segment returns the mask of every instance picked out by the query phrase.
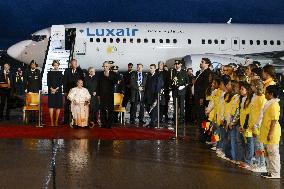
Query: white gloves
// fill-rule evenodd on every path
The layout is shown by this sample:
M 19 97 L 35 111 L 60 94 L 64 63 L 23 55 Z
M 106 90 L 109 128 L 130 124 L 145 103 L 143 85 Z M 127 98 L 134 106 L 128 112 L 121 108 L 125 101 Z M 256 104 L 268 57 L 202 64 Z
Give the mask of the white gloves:
M 183 90 L 185 87 L 186 86 L 179 86 L 178 90 Z

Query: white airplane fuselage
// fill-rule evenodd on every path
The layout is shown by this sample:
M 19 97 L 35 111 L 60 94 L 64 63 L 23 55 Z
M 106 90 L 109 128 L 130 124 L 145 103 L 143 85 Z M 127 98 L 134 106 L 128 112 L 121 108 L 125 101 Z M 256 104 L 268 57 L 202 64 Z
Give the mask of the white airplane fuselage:
M 174 59 L 178 59 L 190 55 L 191 61 L 185 66 L 192 67 L 196 72 L 199 68 L 199 62 L 202 57 L 206 57 L 210 58 L 212 62 L 216 62 L 224 64 L 232 63 L 244 63 L 247 57 L 255 59 L 259 54 L 258 60 L 264 63 L 273 63 L 277 58 L 281 63 L 282 56 L 273 57 L 272 55 L 278 54 L 284 51 L 284 25 L 264 25 L 242 24 L 198 24 L 176 23 L 84 23 L 80 24 L 73 24 L 63 25 L 67 28 L 76 28 L 76 35 L 74 51 L 74 58 L 78 60 L 78 64 L 83 68 L 87 68 L 91 66 L 101 70 L 102 63 L 107 60 L 112 60 L 119 66 L 119 70 L 126 70 L 129 62 L 134 64 L 141 63 L 145 66 L 162 61 L 172 64 Z M 34 58 L 41 66 L 44 61 L 45 53 L 50 35 L 52 29 L 46 28 L 31 35 L 47 35 L 46 39 L 38 42 L 30 40 L 19 42 L 8 49 L 8 54 L 17 60 L 28 63 Z

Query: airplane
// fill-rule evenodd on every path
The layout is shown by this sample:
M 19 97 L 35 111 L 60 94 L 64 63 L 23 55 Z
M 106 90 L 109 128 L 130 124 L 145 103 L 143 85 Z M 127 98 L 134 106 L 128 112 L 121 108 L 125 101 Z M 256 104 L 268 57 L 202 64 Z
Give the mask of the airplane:
M 252 60 L 258 61 L 263 65 L 269 63 L 275 66 L 279 72 L 284 72 L 284 25 L 252 24 L 235 24 L 231 22 L 227 24 L 169 23 L 153 23 L 108 22 L 104 23 L 80 23 L 61 25 L 66 30 L 75 31 L 76 35 L 73 49 L 72 58 L 78 59 L 78 63 L 84 70 L 91 66 L 101 71 L 102 63 L 107 60 L 114 61 L 115 65 L 119 65 L 119 70 L 123 71 L 127 70 L 127 64 L 131 62 L 132 64 L 142 63 L 146 67 L 159 61 L 164 61 L 168 66 L 172 67 L 175 59 L 181 59 L 185 60 L 185 67 L 191 67 L 196 72 L 199 68 L 199 64 L 202 57 L 206 57 L 210 59 L 212 63 L 225 65 L 230 63 L 245 64 Z M 52 27 L 50 27 L 31 34 L 31 39 L 19 42 L 12 46 L 7 51 L 8 55 L 20 61 L 28 64 L 32 60 L 36 60 L 40 67 L 43 67 L 52 34 Z M 68 46 L 64 41 L 59 48 L 64 49 Z M 66 40 L 67 33 L 60 42 Z

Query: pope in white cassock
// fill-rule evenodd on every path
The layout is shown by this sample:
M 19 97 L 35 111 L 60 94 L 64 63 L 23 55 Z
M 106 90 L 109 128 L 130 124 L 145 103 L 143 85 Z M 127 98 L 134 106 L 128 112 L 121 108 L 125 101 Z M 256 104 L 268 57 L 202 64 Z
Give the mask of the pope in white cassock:
M 71 89 L 69 93 L 67 98 L 71 101 L 71 105 L 72 121 L 72 125 L 81 127 L 85 127 L 88 126 L 89 109 L 89 105 L 91 97 L 91 96 L 86 88 L 83 87 L 83 82 L 82 80 L 78 80 L 77 83 L 77 87 Z

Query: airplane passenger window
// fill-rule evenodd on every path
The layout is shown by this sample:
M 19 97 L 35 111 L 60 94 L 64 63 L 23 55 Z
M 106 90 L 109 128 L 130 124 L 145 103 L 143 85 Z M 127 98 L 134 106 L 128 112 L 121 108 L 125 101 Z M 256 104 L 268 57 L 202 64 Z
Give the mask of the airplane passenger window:
M 126 38 L 123 38 L 123 43 L 126 43 Z
M 173 43 L 176 44 L 177 43 L 177 39 L 173 39 Z
M 265 40 L 263 41 L 264 45 L 267 45 L 267 40 Z
M 260 45 L 260 40 L 258 40 L 256 41 L 257 45 Z
M 100 38 L 96 38 L 96 42 L 99 43 L 100 42 Z
M 208 44 L 212 44 L 212 40 L 210 38 L 208 41 Z
M 225 40 L 221 40 L 221 44 L 225 44 Z
M 110 38 L 110 43 L 113 43 L 113 38 Z
M 170 40 L 168 39 L 166 39 L 166 43 L 170 43 Z
M 106 43 L 107 39 L 105 38 L 103 38 L 103 42 Z
M 137 40 L 137 43 L 141 43 L 141 39 L 139 37 Z
M 130 38 L 130 43 L 133 43 L 133 38 Z
M 236 40 L 234 40 L 234 44 L 237 45 L 238 43 L 238 41 Z
M 245 40 L 242 40 L 242 44 L 245 45 Z
M 250 45 L 253 45 L 253 40 L 250 40 Z
M 163 39 L 160 39 L 159 42 L 162 43 L 163 43 Z
M 214 41 L 215 44 L 218 44 L 218 40 L 216 38 Z
M 90 42 L 93 42 L 93 38 L 90 38 Z
M 152 39 L 152 43 L 155 43 L 155 39 Z
M 145 38 L 144 41 L 144 43 L 148 43 L 148 39 Z
M 205 44 L 205 39 L 202 39 L 202 44 Z
M 188 39 L 188 44 L 191 44 L 191 39 Z
M 280 40 L 277 40 L 277 45 L 281 45 L 281 44 Z
M 272 39 L 270 42 L 271 45 L 274 45 L 274 41 Z
M 119 43 L 120 42 L 120 38 L 116 38 L 116 42 Z

